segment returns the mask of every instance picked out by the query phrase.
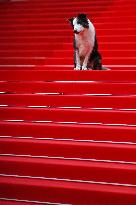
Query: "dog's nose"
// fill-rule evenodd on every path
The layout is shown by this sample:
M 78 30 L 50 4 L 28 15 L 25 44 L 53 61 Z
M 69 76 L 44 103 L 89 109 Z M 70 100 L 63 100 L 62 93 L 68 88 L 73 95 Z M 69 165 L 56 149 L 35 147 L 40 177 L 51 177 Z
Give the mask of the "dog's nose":
M 74 30 L 74 33 L 76 34 L 80 33 L 76 30 Z

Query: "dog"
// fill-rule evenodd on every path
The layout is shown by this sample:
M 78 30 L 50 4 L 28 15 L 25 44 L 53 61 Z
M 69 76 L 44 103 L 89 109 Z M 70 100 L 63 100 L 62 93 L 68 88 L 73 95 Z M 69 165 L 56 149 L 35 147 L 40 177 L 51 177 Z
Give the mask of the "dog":
M 98 45 L 96 36 L 96 32 L 94 27 L 90 20 L 87 18 L 86 14 L 78 14 L 78 16 L 77 17 L 69 18 L 68 20 L 72 26 L 74 33 L 74 60 L 75 70 L 102 70 L 102 57 L 98 50 Z

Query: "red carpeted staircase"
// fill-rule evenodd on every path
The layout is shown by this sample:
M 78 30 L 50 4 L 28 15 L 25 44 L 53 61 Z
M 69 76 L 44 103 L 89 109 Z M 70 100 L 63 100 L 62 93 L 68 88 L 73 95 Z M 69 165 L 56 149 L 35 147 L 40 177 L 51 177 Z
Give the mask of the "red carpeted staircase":
M 89 205 L 136 205 L 136 200 L 136 0 L 75 0 L 71 1 L 61 0 L 0 0 L 0 7 L 0 205 L 25 205 L 56 204 Z M 105 71 L 73 71 L 73 33 L 67 19 L 83 12 L 87 14 L 96 27 L 100 50 L 103 57 L 103 65 L 112 69 Z

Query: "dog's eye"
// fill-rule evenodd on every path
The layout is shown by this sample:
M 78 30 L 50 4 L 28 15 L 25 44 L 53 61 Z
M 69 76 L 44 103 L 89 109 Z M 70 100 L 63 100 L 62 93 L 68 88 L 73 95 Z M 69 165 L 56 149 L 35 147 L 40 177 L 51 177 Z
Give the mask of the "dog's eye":
M 82 23 L 83 22 L 79 21 L 77 23 L 78 25 Z
M 84 25 L 85 28 L 89 28 L 89 26 L 86 22 Z

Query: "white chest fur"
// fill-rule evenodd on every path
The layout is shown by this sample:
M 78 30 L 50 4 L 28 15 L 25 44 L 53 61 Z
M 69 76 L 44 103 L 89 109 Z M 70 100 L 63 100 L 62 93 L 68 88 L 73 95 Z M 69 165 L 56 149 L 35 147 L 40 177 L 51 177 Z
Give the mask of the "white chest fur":
M 85 29 L 84 31 L 79 34 L 75 34 L 76 47 L 78 48 L 79 56 L 82 57 L 86 56 L 86 55 L 88 52 L 91 53 L 94 46 L 95 38 L 95 30 L 93 25 L 90 21 L 89 24 L 89 29 Z

